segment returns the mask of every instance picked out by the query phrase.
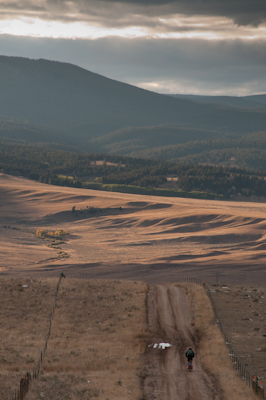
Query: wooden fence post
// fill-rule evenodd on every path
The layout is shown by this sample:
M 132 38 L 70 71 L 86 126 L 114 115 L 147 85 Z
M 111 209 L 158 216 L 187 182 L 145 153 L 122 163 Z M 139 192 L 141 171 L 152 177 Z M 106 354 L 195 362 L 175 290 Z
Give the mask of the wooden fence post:
M 19 396 L 19 400 L 23 400 L 22 385 L 22 378 L 20 381 Z

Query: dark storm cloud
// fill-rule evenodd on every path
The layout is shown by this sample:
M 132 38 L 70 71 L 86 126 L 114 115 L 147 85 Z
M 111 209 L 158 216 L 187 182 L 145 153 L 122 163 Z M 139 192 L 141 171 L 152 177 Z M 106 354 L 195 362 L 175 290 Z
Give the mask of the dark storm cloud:
M 73 63 L 89 70 L 123 82 L 127 82 L 161 92 L 206 93 L 235 94 L 252 94 L 256 92 L 266 92 L 266 40 L 262 41 L 212 41 L 181 39 L 177 41 L 170 39 L 138 39 L 106 38 L 94 40 L 78 40 L 17 37 L 5 35 L 0 35 L 0 48 L 3 55 L 25 56 L 31 58 L 44 58 Z M 158 83 L 158 87 L 151 85 Z
M 169 13 L 179 13 L 191 16 L 199 15 L 222 16 L 232 19 L 238 24 L 251 24 L 256 26 L 266 19 L 266 0 L 165 0 L 145 0 L 145 2 L 142 0 L 119 0 L 120 3 L 134 5 L 138 5 L 142 8 L 144 3 L 146 8 L 147 6 L 157 8 L 160 13 L 161 8 L 164 7 L 167 13 L 167 8 Z M 106 0 L 106 3 L 114 3 L 114 0 Z
M 0 4 L 1 15 L 3 13 L 13 15 L 18 11 L 23 11 L 23 15 L 28 16 L 33 16 L 46 19 L 53 19 L 65 21 L 74 20 L 94 21 L 107 26 L 125 26 L 132 25 L 132 17 L 135 25 L 137 20 L 140 25 L 144 25 L 149 24 L 149 20 L 153 18 L 169 16 L 175 14 L 183 14 L 187 16 L 213 16 L 226 17 L 231 19 L 238 25 L 250 25 L 257 26 L 266 20 L 266 0 L 117 0 L 77 0 L 73 1 L 63 0 L 24 0 L 16 1 L 8 0 Z

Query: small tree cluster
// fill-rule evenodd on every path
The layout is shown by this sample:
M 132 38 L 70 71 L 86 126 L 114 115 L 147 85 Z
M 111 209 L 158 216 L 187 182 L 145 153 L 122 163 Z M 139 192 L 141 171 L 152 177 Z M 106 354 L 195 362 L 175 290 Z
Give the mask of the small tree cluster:
M 66 235 L 68 235 L 68 232 L 65 230 L 61 229 L 54 231 L 56 232 L 41 229 L 37 229 L 36 232 L 36 236 L 43 238 L 47 237 L 50 238 L 58 237 L 60 238 Z

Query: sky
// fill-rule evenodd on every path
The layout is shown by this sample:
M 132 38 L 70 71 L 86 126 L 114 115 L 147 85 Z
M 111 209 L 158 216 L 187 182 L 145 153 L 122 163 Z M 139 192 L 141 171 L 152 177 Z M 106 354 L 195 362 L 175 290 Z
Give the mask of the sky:
M 241 96 L 266 93 L 266 0 L 103 0 L 0 0 L 0 55 L 28 57 L 36 59 L 41 58 L 71 63 L 102 75 L 146 89 L 161 93 L 174 94 L 225 95 Z

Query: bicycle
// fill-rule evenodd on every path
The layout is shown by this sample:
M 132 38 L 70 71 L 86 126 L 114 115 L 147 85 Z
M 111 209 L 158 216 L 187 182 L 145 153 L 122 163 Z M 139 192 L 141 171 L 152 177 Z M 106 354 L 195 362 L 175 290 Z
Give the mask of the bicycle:
M 188 360 L 188 365 L 187 366 L 188 372 L 192 372 L 193 371 L 193 367 L 192 360 Z

